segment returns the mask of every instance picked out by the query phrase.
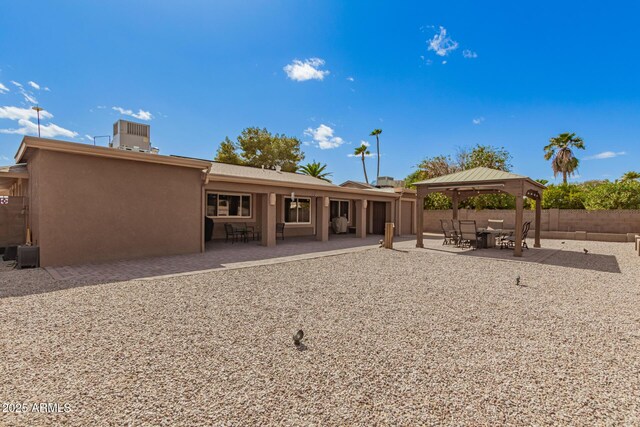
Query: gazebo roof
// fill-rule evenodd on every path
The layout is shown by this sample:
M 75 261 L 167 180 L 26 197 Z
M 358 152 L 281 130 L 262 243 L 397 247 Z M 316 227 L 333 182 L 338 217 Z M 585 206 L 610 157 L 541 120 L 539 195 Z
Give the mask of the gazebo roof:
M 545 188 L 544 185 L 526 176 L 516 174 L 499 170 L 483 167 L 475 168 L 454 173 L 421 181 L 413 183 L 416 185 L 424 185 L 428 186 L 439 185 L 447 186 L 452 185 L 462 185 L 466 186 L 483 185 L 508 181 L 525 181 L 539 188 Z

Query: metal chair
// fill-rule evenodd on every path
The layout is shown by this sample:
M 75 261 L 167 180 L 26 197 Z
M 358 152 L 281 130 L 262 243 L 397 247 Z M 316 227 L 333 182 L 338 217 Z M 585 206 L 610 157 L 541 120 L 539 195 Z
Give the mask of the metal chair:
M 514 234 L 509 236 L 506 236 L 501 239 L 500 244 L 500 249 L 509 248 L 515 248 L 515 238 Z M 522 247 L 528 249 L 528 244 L 527 246 L 526 239 L 531 225 L 531 221 L 528 221 L 523 224 L 522 235 Z
M 453 227 L 452 220 L 446 220 L 442 219 L 440 220 L 442 231 L 443 231 L 444 239 L 442 244 L 444 245 L 457 244 L 458 240 L 458 235 L 456 231 Z
M 478 249 L 479 242 L 477 229 L 475 220 L 460 220 L 459 223 L 460 235 L 459 246 L 463 248 L 468 247 L 475 249 Z
M 229 223 L 224 223 L 225 233 L 225 241 L 227 242 L 231 239 L 232 244 L 239 238 L 246 242 L 247 240 L 247 234 L 246 229 L 242 228 L 238 228 Z

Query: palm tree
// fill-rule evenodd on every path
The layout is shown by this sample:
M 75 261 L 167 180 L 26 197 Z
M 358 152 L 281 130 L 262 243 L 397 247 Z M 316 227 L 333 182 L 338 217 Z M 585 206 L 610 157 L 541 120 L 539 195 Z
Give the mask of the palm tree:
M 355 148 L 354 155 L 357 156 L 361 156 L 362 164 L 366 183 L 369 184 L 368 178 L 366 170 L 365 159 L 365 157 L 370 155 L 370 150 L 369 152 L 368 146 L 363 143 L 360 146 Z
M 318 178 L 329 182 L 331 181 L 327 178 L 333 174 L 329 172 L 325 172 L 327 165 L 322 163 L 314 161 L 305 165 L 300 168 L 300 172 L 303 174 Z
M 579 149 L 584 150 L 585 146 L 584 141 L 574 133 L 561 133 L 556 137 L 550 138 L 550 143 L 544 147 L 545 154 L 544 156 L 545 160 L 552 160 L 552 167 L 555 177 L 558 173 L 562 173 L 563 179 L 563 183 L 567 184 L 567 177 L 574 174 L 578 167 L 579 161 L 574 155 L 573 149 Z
M 640 172 L 630 171 L 624 174 L 621 179 L 623 181 L 627 181 L 636 180 L 640 179 Z
M 377 149 L 377 165 L 376 184 L 377 184 L 380 174 L 380 153 L 379 136 L 382 132 L 382 130 L 380 129 L 374 129 L 370 134 L 370 136 L 374 136 L 376 137 Z

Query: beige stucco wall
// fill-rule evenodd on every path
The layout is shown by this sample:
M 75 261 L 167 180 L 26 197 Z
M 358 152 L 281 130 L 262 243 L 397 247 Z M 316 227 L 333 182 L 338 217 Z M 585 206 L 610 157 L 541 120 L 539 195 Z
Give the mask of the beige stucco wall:
M 50 151 L 38 150 L 29 161 L 31 207 L 30 216 L 34 242 L 40 245 L 42 266 L 49 266 L 84 263 L 172 254 L 194 253 L 201 251 L 202 229 L 202 213 L 201 172 L 197 169 Z

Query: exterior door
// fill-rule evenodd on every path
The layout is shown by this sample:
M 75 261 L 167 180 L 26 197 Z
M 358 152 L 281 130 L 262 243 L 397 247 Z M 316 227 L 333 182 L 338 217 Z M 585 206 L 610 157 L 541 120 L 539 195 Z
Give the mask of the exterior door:
M 384 234 L 386 218 L 386 202 L 373 202 L 372 223 L 372 234 Z

